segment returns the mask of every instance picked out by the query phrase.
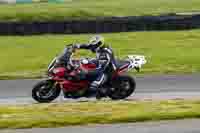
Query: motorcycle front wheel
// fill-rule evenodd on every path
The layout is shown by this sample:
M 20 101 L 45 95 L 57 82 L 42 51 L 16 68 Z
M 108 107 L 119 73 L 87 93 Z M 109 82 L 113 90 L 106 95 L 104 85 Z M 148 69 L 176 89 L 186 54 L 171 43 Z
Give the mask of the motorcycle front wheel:
M 56 86 L 54 81 L 48 80 L 44 80 L 39 82 L 33 87 L 32 92 L 32 98 L 38 102 L 41 103 L 48 103 L 56 99 L 60 94 L 61 90 L 59 86 Z
M 133 77 L 126 75 L 122 75 L 124 76 L 119 76 L 112 81 L 112 86 L 109 90 L 109 94 L 108 95 L 111 99 L 116 100 L 124 99 L 128 97 L 135 91 L 136 85 L 135 79 Z

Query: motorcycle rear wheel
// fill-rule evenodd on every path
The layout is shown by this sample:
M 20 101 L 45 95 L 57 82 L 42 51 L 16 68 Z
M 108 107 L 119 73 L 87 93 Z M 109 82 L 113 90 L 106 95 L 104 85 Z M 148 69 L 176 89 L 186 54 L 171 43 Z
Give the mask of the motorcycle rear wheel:
M 108 96 L 113 100 L 117 100 L 124 99 L 128 97 L 135 91 L 136 85 L 135 79 L 131 76 L 126 75 L 120 76 L 119 76 L 111 82 L 113 83 L 111 89 L 110 87 Z
M 61 91 L 60 87 L 56 86 L 54 83 L 54 81 L 48 80 L 44 80 L 39 82 L 33 87 L 32 92 L 32 98 L 38 102 L 41 103 L 48 103 L 54 100 L 59 96 Z

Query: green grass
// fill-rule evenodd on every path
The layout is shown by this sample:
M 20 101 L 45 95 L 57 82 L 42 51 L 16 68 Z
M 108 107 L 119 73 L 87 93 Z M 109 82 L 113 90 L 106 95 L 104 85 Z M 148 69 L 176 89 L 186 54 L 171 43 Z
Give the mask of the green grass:
M 169 120 L 191 118 L 200 118 L 200 100 L 189 100 L 191 101 L 183 100 L 169 100 L 167 101 L 124 101 L 122 102 L 110 101 L 71 103 L 58 103 L 44 104 L 22 105 L 0 106 L 0 129 L 7 128 L 22 128 L 45 127 L 56 127 L 74 125 L 99 124 L 112 123 L 142 122 L 146 121 Z
M 141 54 L 146 56 L 148 62 L 143 67 L 141 74 L 157 74 L 180 73 L 191 73 L 200 72 L 200 61 L 199 63 L 200 55 L 199 53 L 200 49 L 200 30 L 193 30 L 191 31 L 163 32 L 143 32 L 125 33 L 103 34 L 106 40 L 113 48 L 116 56 L 123 58 L 130 54 Z M 61 52 L 66 44 L 73 43 L 77 43 L 86 42 L 91 35 L 44 35 L 42 36 L 1 36 L 0 39 L 0 79 L 15 78 L 31 78 L 40 77 L 44 74 L 51 59 Z M 88 57 L 91 55 L 86 51 L 77 51 L 75 55 L 80 56 Z
M 68 2 L 59 4 L 53 3 L 22 4 L 14 5 L 0 5 L 0 21 L 38 21 L 57 20 L 57 21 L 61 20 L 65 20 L 73 18 L 73 19 L 88 18 L 95 18 L 101 16 L 121 16 L 144 15 L 155 15 L 176 12 L 198 12 L 200 8 L 200 0 L 116 0 L 72 0 L 72 2 Z

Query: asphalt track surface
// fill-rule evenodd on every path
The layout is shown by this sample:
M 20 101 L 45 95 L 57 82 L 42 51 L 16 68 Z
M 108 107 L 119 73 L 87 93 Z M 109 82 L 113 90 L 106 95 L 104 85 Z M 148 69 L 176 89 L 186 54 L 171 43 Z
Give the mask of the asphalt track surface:
M 193 74 L 189 75 L 166 75 L 142 76 L 136 77 L 136 81 L 137 85 L 135 93 L 127 99 L 133 99 L 131 100 L 138 99 L 165 99 L 186 98 L 200 98 L 200 74 Z M 34 84 L 36 84 L 40 79 L 38 80 L 1 80 L 0 83 L 0 104 L 10 104 L 8 103 L 15 104 L 21 104 L 34 103 L 34 102 L 31 97 L 31 90 Z M 56 100 L 60 101 L 58 100 L 63 100 L 62 95 L 61 97 Z
M 1 130 L 0 132 L 3 133 L 56 133 L 54 132 L 64 133 L 68 132 L 73 133 L 102 133 L 106 132 L 115 133 L 133 133 L 131 132 L 140 133 L 161 133 L 159 132 L 166 133 L 200 133 L 200 125 L 199 127 L 200 119 L 192 119 L 190 120 L 167 121 L 155 122 L 136 123 L 128 124 L 101 125 L 93 125 L 81 127 L 82 126 L 69 127 L 45 129 L 36 128 L 34 129 L 29 129 L 7 130 Z M 200 74 L 193 74 L 191 75 L 182 75 L 152 76 L 136 77 L 137 86 L 136 91 L 133 95 L 128 98 L 132 100 L 139 99 L 165 99 L 188 98 L 196 98 L 200 99 Z M 31 98 L 31 90 L 33 85 L 40 80 L 2 80 L 0 83 L 0 104 L 29 104 L 35 102 Z M 57 99 L 63 100 L 62 97 Z
M 191 119 L 189 120 L 181 120 L 171 121 L 151 122 L 140 123 L 124 124 L 104 125 L 93 125 L 81 127 L 79 126 L 72 127 L 54 128 L 47 128 L 41 129 L 37 128 L 33 129 L 29 129 L 9 130 L 2 130 L 1 133 L 200 133 L 200 128 L 199 126 L 200 120 L 196 119 Z

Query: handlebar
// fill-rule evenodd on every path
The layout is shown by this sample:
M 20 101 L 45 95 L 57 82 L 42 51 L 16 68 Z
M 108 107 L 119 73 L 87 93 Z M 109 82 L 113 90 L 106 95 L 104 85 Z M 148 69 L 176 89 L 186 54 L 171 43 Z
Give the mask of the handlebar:
M 77 65 L 73 63 L 72 58 L 74 51 L 75 53 L 75 49 L 76 49 L 74 44 L 69 44 L 65 46 L 67 47 L 69 54 L 70 52 L 69 63 L 72 67 L 77 68 L 78 66 Z

